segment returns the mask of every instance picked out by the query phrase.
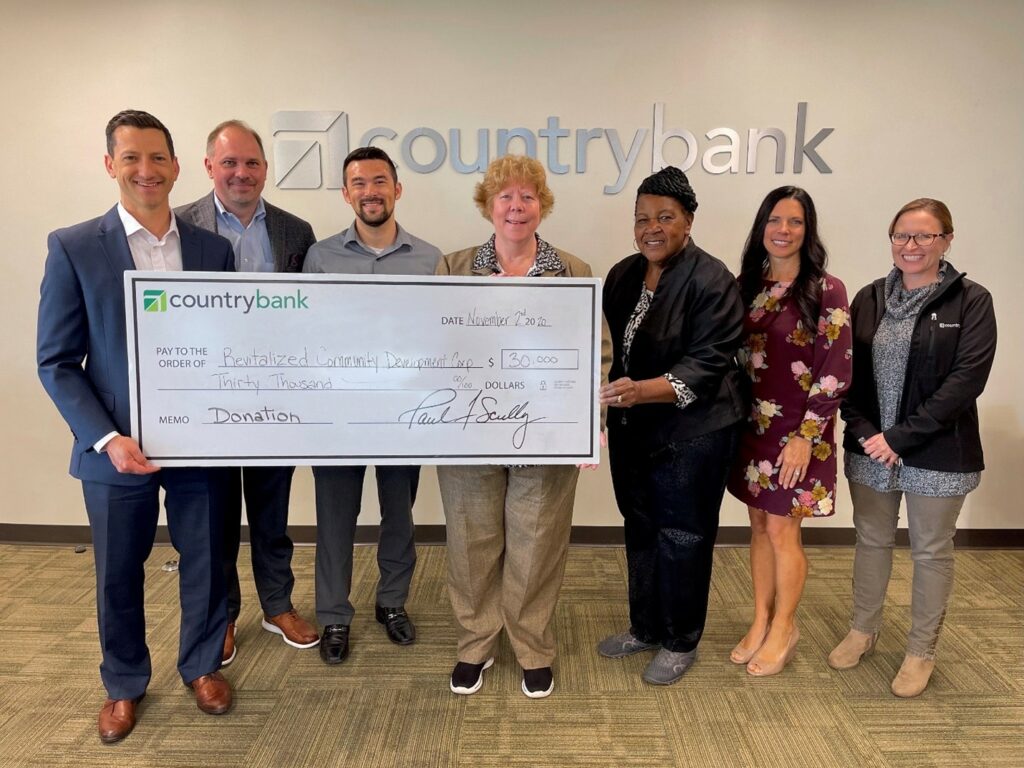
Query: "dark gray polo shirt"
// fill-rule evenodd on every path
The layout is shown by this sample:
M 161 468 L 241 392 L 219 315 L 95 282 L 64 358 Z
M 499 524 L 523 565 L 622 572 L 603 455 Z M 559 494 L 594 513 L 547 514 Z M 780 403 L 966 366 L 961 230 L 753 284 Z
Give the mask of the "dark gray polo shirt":
M 398 224 L 396 240 L 379 255 L 360 241 L 354 222 L 348 229 L 318 242 L 309 249 L 303 267 L 303 272 L 310 273 L 411 275 L 433 275 L 441 253 L 438 248 L 410 234 Z

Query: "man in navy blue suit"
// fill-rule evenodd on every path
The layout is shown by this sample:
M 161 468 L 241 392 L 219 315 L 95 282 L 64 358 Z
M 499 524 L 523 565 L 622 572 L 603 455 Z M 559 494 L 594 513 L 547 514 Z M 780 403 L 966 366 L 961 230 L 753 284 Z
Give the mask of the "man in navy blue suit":
M 193 688 L 199 709 L 219 715 L 231 707 L 231 688 L 218 670 L 227 620 L 225 590 L 220 560 L 221 522 L 210 504 L 208 471 L 202 468 L 159 468 L 150 462 L 130 435 L 129 390 L 123 272 L 134 269 L 232 271 L 233 251 L 225 238 L 195 228 L 173 216 L 167 199 L 180 170 L 169 131 L 159 120 L 145 112 L 130 110 L 116 114 L 106 126 L 106 171 L 120 186 L 120 202 L 103 216 L 50 234 L 39 308 L 37 344 L 38 373 L 45 388 L 74 435 L 70 473 L 81 481 L 92 534 L 97 578 L 97 616 L 102 655 L 101 676 L 108 697 L 98 717 L 99 735 L 106 744 L 125 738 L 135 725 L 137 703 L 144 695 L 151 676 L 151 661 L 145 637 L 144 564 L 152 549 L 159 513 L 159 491 L 163 487 L 170 539 L 181 556 L 179 569 L 181 614 L 178 669 L 184 682 Z

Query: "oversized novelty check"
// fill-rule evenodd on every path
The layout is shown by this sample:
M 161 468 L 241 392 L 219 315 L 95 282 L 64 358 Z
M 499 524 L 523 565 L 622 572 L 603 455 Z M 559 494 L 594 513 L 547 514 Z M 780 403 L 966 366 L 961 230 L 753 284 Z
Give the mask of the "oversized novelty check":
M 160 466 L 385 464 L 560 464 L 598 461 L 601 308 L 599 279 L 569 279 L 125 272 L 132 433 L 146 455 Z

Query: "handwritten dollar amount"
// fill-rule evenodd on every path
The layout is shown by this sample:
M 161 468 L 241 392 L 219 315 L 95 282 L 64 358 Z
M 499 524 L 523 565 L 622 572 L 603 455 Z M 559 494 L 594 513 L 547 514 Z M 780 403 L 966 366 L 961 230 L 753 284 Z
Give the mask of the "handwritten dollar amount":
M 579 350 L 575 349 L 502 349 L 500 359 L 500 367 L 505 370 L 579 370 Z M 494 367 L 494 357 L 488 359 L 490 367 Z

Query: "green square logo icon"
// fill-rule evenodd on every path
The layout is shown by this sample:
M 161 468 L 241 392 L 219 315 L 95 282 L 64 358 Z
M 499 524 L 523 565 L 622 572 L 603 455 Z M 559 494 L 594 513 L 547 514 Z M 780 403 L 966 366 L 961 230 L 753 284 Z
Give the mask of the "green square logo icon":
M 167 312 L 167 300 L 166 291 L 161 289 L 147 289 L 143 291 L 143 312 Z

